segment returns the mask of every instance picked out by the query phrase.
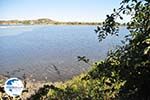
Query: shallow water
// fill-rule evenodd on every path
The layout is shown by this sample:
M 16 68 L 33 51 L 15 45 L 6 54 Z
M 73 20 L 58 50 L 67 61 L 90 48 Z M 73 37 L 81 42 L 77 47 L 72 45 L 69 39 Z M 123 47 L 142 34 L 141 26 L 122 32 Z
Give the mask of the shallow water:
M 11 75 L 11 77 L 20 77 L 25 73 L 28 77 L 33 79 L 34 78 L 38 80 L 44 80 L 46 79 L 52 81 L 56 81 L 65 79 L 70 78 L 74 75 L 78 74 L 88 69 L 89 67 L 88 65 L 77 61 L 77 56 L 85 56 L 91 60 L 91 62 L 97 61 L 98 60 L 103 59 L 106 57 L 108 50 L 115 48 L 116 45 L 121 45 L 120 39 L 121 40 L 123 40 L 123 38 L 128 32 L 125 27 L 121 27 L 120 29 L 120 33 L 119 37 L 113 36 L 108 38 L 99 44 L 97 36 L 93 30 L 97 27 L 95 26 L 82 26 L 60 25 L 49 25 L 45 26 L 35 25 L 33 26 L 0 26 L 0 74 Z

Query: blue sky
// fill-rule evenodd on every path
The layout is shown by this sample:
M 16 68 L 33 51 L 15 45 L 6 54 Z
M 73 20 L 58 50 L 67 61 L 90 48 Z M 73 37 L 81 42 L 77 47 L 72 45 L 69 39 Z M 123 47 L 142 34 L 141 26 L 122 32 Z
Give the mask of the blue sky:
M 21 19 L 19 20 L 29 19 L 48 18 L 58 21 L 83 21 L 92 22 L 101 21 L 105 19 L 106 14 L 110 13 L 113 9 L 111 8 L 115 8 L 119 7 L 119 2 L 120 4 L 121 0 L 0 0 L 0 20 Z

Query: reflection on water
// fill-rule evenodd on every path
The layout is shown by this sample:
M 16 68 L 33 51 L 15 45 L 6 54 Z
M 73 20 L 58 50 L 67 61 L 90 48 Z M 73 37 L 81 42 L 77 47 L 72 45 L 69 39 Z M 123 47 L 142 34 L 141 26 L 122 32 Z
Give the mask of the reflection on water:
M 85 70 L 87 70 L 89 66 L 83 63 L 79 62 L 77 62 L 77 56 L 86 56 L 93 61 L 94 61 L 105 58 L 108 51 L 116 46 L 121 44 L 120 40 L 122 40 L 124 36 L 124 35 L 128 33 L 126 29 L 122 27 L 120 31 L 120 36 L 118 37 L 112 36 L 114 37 L 109 37 L 105 40 L 103 42 L 99 43 L 96 35 L 94 31 L 95 27 L 97 26 L 64 26 L 60 25 L 56 26 L 50 25 L 48 26 L 0 26 L 0 74 L 5 74 L 9 72 L 9 74 L 13 76 L 18 77 L 24 74 L 24 73 L 29 76 L 27 77 L 35 78 L 40 80 L 45 78 L 51 80 L 49 81 L 54 81 L 69 78 L 84 71 Z M 58 70 L 59 72 L 60 75 L 58 75 Z

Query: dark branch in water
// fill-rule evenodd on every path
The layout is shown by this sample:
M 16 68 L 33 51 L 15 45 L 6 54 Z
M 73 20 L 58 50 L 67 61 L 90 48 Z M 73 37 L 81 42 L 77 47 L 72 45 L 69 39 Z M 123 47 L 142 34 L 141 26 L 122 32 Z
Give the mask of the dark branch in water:
M 56 65 L 52 64 L 53 67 L 57 73 L 60 79 L 61 79 L 60 71 L 59 70 Z
M 91 60 L 89 59 L 85 56 L 77 56 L 78 61 L 80 62 L 81 61 L 91 66 L 93 64 L 89 61 Z

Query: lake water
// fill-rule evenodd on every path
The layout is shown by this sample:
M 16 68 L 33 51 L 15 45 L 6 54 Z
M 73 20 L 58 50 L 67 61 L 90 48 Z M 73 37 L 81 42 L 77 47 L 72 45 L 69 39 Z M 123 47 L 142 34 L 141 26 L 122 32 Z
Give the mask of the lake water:
M 90 65 L 77 61 L 77 56 L 85 56 L 91 60 L 91 62 L 97 61 L 106 57 L 108 51 L 112 49 L 117 45 L 121 45 L 120 39 L 121 40 L 123 40 L 123 38 L 128 32 L 125 27 L 121 27 L 120 29 L 120 33 L 119 37 L 114 36 L 110 37 L 109 37 L 105 40 L 101 42 L 99 42 L 96 34 L 94 31 L 95 28 L 96 30 L 96 26 L 81 26 L 59 25 L 46 25 L 41 26 L 35 25 L 33 26 L 0 26 L 0 74 L 9 75 L 11 75 L 11 77 L 21 77 L 24 73 L 26 74 L 28 78 L 34 78 L 38 80 L 44 80 L 46 79 L 50 81 L 56 81 L 71 78 L 71 77 L 80 73 L 88 69 Z

